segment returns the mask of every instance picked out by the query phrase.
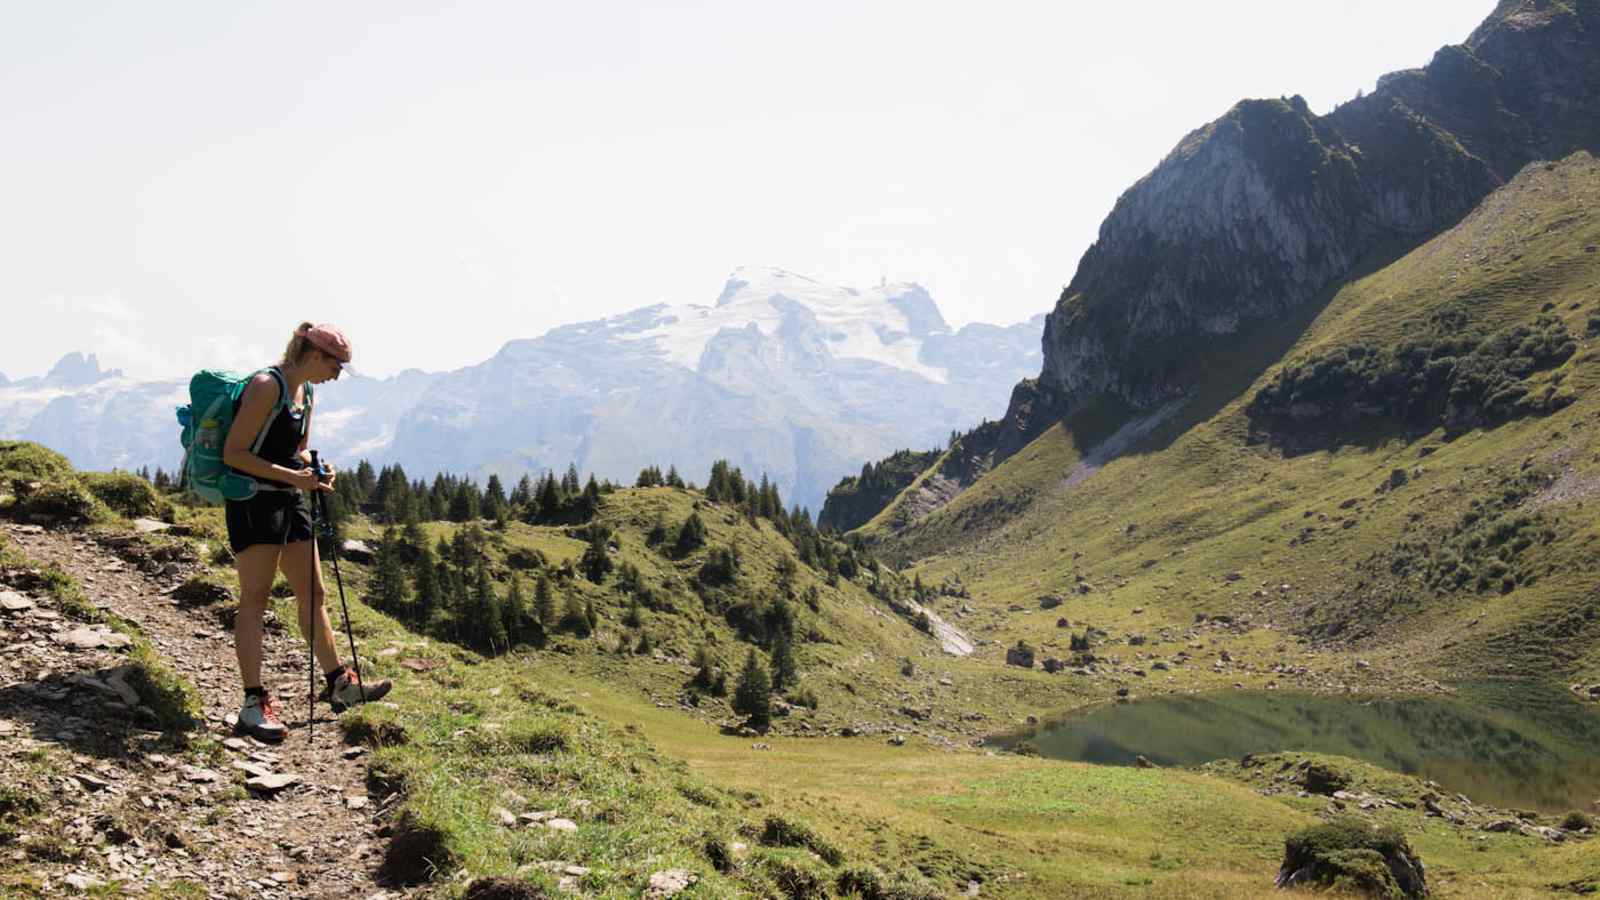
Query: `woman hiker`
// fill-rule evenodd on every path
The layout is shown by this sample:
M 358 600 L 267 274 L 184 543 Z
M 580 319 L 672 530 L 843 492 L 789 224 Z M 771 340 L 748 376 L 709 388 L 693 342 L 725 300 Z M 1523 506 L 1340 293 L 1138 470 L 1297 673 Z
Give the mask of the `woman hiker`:
M 325 674 L 326 686 L 319 699 L 328 700 L 336 711 L 385 696 L 392 684 L 386 680 L 362 686 L 355 671 L 340 662 L 333 631 L 325 609 L 322 573 L 305 493 L 333 490 L 332 473 L 320 479 L 309 463 L 308 449 L 313 405 L 308 385 L 336 380 L 352 357 L 350 343 L 336 327 L 304 323 L 297 328 L 279 365 L 257 374 L 242 392 L 224 447 L 223 460 L 229 467 L 258 481 L 258 494 L 246 501 L 226 501 L 227 530 L 240 581 L 240 603 L 235 622 L 236 653 L 246 695 L 235 730 L 268 741 L 282 740 L 287 730 L 277 716 L 276 703 L 262 683 L 263 618 L 275 572 L 281 569 L 298 600 L 299 626 L 303 634 L 315 633 L 314 653 Z M 259 450 L 251 450 L 260 435 Z

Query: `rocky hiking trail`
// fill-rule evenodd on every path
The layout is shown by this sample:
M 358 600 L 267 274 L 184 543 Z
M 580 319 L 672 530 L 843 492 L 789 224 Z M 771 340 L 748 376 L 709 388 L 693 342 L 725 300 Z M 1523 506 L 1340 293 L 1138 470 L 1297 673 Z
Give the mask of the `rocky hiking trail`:
M 183 604 L 172 596 L 190 567 L 182 562 L 137 559 L 137 544 L 115 536 L 60 532 L 6 523 L 0 529 L 28 563 L 0 570 L 0 807 L 24 802 L 36 810 L 10 842 L 0 835 L 0 896 L 19 889 L 53 896 L 119 885 L 126 893 L 156 896 L 381 898 L 401 896 L 379 883 L 385 805 L 367 794 L 363 748 L 345 746 L 337 723 L 323 704 L 308 740 L 305 646 L 268 618 L 263 670 L 290 731 L 286 741 L 272 745 L 232 735 L 231 722 L 242 700 L 230 624 L 213 607 Z M 39 569 L 52 564 L 77 579 L 92 605 L 134 625 L 164 661 L 196 689 L 203 707 L 202 720 L 183 742 L 155 729 L 155 717 L 131 688 L 126 635 L 74 620 L 40 585 Z

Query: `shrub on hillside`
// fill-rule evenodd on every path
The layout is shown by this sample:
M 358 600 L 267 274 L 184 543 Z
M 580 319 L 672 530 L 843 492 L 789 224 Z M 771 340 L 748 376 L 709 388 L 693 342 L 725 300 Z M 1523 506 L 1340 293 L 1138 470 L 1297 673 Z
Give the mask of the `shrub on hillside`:
M 1402 834 L 1394 827 L 1370 828 L 1363 820 L 1346 818 L 1298 831 L 1286 839 L 1284 860 L 1277 877 L 1277 887 L 1317 886 L 1362 892 L 1368 895 L 1398 900 L 1424 897 L 1427 893 L 1423 864 Z
M 71 476 L 73 469 L 66 457 L 37 443 L 26 441 L 0 441 L 0 472 L 11 472 L 37 479 L 53 479 Z
M 737 547 L 718 547 L 712 549 L 698 573 L 699 580 L 705 585 L 731 585 L 736 579 L 740 569 L 741 561 Z
M 173 505 L 163 497 L 144 479 L 131 473 L 119 472 L 104 473 L 96 472 L 80 473 L 79 478 L 93 494 L 115 512 L 128 518 L 157 518 L 170 520 L 173 515 Z
M 829 896 L 828 885 L 832 879 L 827 872 L 819 867 L 811 860 L 800 855 L 783 855 L 768 853 L 760 856 L 760 869 L 776 886 L 781 895 L 789 900 L 821 900 Z
M 672 550 L 676 556 L 681 558 L 686 556 L 703 546 L 706 541 L 707 531 L 703 521 L 696 513 L 691 513 L 680 528 Z
M 23 522 L 90 524 L 104 521 L 112 517 L 112 511 L 75 478 L 68 477 L 63 479 L 14 485 L 17 500 L 11 505 L 11 514 Z
M 815 853 L 830 865 L 836 866 L 843 862 L 844 854 L 837 848 L 823 839 L 804 821 L 772 815 L 765 819 L 763 829 L 758 838 L 761 844 L 772 847 L 803 847 Z
M 1561 319 L 1541 315 L 1534 324 L 1511 326 L 1489 334 L 1476 331 L 1461 311 L 1447 310 L 1436 315 L 1418 334 L 1391 348 L 1359 343 L 1341 346 L 1285 367 L 1251 399 L 1247 410 L 1252 419 L 1335 420 L 1353 414 L 1376 416 L 1423 427 L 1494 425 L 1524 416 L 1549 414 L 1571 403 L 1574 397 L 1550 384 L 1536 391 L 1525 379 L 1561 365 L 1575 353 L 1577 345 Z
M 947 895 L 919 873 L 912 871 L 902 871 L 886 874 L 871 864 L 849 867 L 839 874 L 835 883 L 836 890 L 842 895 L 859 897 L 863 900 L 939 900 Z

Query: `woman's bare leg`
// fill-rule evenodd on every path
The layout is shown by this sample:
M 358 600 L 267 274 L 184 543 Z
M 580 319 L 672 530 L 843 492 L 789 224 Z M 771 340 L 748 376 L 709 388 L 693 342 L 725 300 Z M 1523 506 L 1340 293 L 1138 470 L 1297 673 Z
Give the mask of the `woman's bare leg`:
M 316 634 L 315 653 L 324 673 L 332 672 L 341 666 L 333 631 L 324 604 L 325 594 L 316 541 L 308 540 L 284 544 L 278 565 L 297 597 L 299 626 L 303 634 L 310 635 L 312 628 L 312 609 L 316 617 L 315 628 Z
M 262 688 L 262 657 L 263 619 L 281 548 L 274 544 L 257 544 L 246 548 L 234 558 L 240 581 L 240 599 L 234 625 L 236 653 L 244 688 Z

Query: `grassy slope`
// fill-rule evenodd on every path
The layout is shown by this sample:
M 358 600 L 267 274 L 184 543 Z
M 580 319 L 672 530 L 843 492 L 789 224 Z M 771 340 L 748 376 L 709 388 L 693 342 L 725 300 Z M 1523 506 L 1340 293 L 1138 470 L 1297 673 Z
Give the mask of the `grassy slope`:
M 1378 662 L 1436 677 L 1514 673 L 1549 678 L 1600 678 L 1600 643 L 1577 634 L 1579 656 L 1566 663 L 1553 658 L 1545 624 L 1586 606 L 1595 587 L 1592 545 L 1599 530 L 1580 499 L 1537 501 L 1560 535 L 1552 545 L 1535 548 L 1541 580 L 1504 596 L 1467 590 L 1440 595 L 1418 590 L 1416 603 L 1372 607 L 1350 589 L 1363 579 L 1354 564 L 1392 549 L 1402 535 L 1425 536 L 1457 519 L 1474 498 L 1491 497 L 1531 459 L 1536 471 L 1584 487 L 1597 468 L 1596 341 L 1584 338 L 1589 315 L 1600 310 L 1600 254 L 1585 249 L 1600 243 L 1600 166 L 1583 154 L 1559 165 L 1532 168 L 1451 231 L 1336 292 L 1284 354 L 1277 350 L 1303 323 L 1285 323 L 1274 333 L 1248 335 L 1219 351 L 1217 365 L 1187 409 L 1125 455 L 1071 488 L 1063 482 L 1081 456 L 1070 420 L 1037 440 L 889 547 L 918 558 L 925 582 L 958 573 L 990 614 L 1047 592 L 1068 592 L 1080 574 L 1098 589 L 1056 610 L 1004 616 L 995 638 L 1049 642 L 1058 613 L 1119 632 L 1185 629 L 1198 613 L 1229 613 L 1283 629 L 1301 625 L 1305 612 L 1338 598 L 1376 626 L 1355 647 Z M 1433 309 L 1463 303 L 1486 329 L 1533 319 L 1547 304 L 1580 339 L 1579 352 L 1555 373 L 1579 402 L 1548 418 L 1527 419 L 1446 440 L 1442 432 L 1417 438 L 1363 424 L 1341 447 L 1287 457 L 1251 439 L 1244 403 L 1284 362 L 1262 365 L 1262 357 L 1292 361 L 1333 346 L 1396 343 Z M 1295 662 L 1300 652 L 1272 631 L 1239 636 L 1247 663 Z M 1006 497 L 1031 497 L 1023 511 L 970 537 L 962 516 Z M 1398 490 L 1376 493 L 1393 469 L 1424 471 Z M 1419 461 L 1420 446 L 1439 448 Z

